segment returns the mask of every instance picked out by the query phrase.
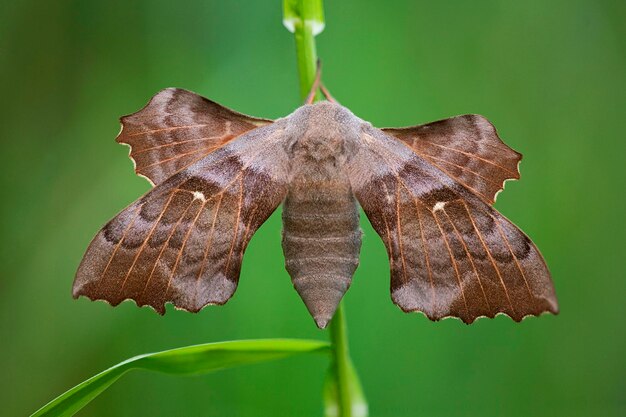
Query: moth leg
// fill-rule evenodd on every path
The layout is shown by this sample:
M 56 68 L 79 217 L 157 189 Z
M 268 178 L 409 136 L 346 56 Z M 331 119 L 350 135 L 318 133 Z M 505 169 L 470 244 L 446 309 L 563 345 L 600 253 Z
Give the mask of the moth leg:
M 325 97 L 329 102 L 337 104 L 340 104 L 330 93 L 323 83 L 320 86 L 320 88 Z

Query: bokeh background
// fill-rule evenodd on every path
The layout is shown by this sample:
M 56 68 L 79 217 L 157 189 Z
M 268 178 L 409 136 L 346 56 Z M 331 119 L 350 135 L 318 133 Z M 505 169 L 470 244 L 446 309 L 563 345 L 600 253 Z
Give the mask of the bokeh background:
M 623 1 L 380 1 L 346 0 L 325 2 L 327 28 L 318 38 L 318 52 L 324 63 L 326 83 L 340 102 L 377 126 L 413 125 L 464 113 L 482 113 L 495 123 L 506 143 L 524 154 L 521 182 L 509 182 L 496 207 L 534 238 L 552 270 L 562 314 L 528 319 L 518 324 L 504 316 L 467 326 L 453 319 L 433 324 L 419 314 L 405 315 L 390 302 L 388 264 L 383 245 L 365 218 L 361 264 L 345 299 L 352 353 L 374 416 L 622 416 L 626 414 L 625 310 L 626 276 L 624 271 L 626 195 L 625 173 L 626 11 Z M 156 91 L 169 86 L 185 87 L 245 113 L 273 119 L 288 114 L 299 105 L 293 36 L 282 27 L 280 1 L 14 1 L 0 1 L 0 117 L 2 210 L 0 217 L 0 353 L 2 415 L 25 415 L 96 372 L 135 354 L 205 342 L 244 338 L 279 337 L 328 338 L 314 325 L 284 269 L 280 240 L 280 213 L 275 213 L 250 242 L 236 296 L 224 307 L 210 307 L 195 315 L 170 309 L 164 318 L 128 302 L 114 309 L 103 303 L 71 299 L 72 277 L 90 239 L 107 220 L 149 188 L 148 182 L 135 176 L 125 147 L 114 144 L 120 115 L 137 111 Z M 188 378 L 141 372 L 128 375 L 79 413 L 84 416 L 312 416 L 321 415 L 321 391 L 327 360 L 321 356 L 303 357 Z

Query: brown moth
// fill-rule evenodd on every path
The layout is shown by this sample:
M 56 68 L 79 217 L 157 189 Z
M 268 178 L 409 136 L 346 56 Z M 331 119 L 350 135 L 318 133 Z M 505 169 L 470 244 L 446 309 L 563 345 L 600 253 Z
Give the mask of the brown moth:
M 390 263 L 392 301 L 405 312 L 420 311 L 433 321 L 452 316 L 471 324 L 478 317 L 503 313 L 518 321 L 528 315 L 559 311 L 547 265 L 531 240 L 491 206 L 506 179 L 519 179 L 518 164 L 522 156 L 501 142 L 494 127 L 482 116 L 466 115 L 408 128 L 377 129 L 334 101 L 303 105 L 289 116 L 274 121 L 243 115 L 182 89 L 166 89 L 155 95 L 143 110 L 122 118 L 122 130 L 116 141 L 130 145 L 136 173 L 147 178 L 155 187 L 116 216 L 93 239 L 76 274 L 72 295 L 105 300 L 114 305 L 131 298 L 140 306 L 147 305 L 164 315 L 166 302 L 193 313 L 210 304 L 225 304 L 236 290 L 244 251 L 253 234 L 282 202 L 283 206 L 283 247 L 287 268 L 294 286 L 320 329 L 330 321 L 358 266 L 362 232 L 359 226 L 359 204 L 386 246 Z

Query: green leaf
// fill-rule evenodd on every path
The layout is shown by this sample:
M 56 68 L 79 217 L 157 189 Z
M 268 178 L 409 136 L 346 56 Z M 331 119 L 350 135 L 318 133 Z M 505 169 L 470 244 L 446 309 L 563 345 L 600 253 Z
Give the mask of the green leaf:
M 181 375 L 190 375 L 210 372 L 222 369 L 283 358 L 304 353 L 327 352 L 329 347 L 327 342 L 308 340 L 278 339 L 265 339 L 263 340 L 247 340 L 202 344 L 136 356 L 120 363 L 90 378 L 56 398 L 34 413 L 33 416 L 71 416 L 100 394 L 127 372 L 134 369 L 143 369 Z
M 333 363 L 329 369 L 326 376 L 323 392 L 324 402 L 324 417 L 368 417 L 368 405 L 362 390 L 360 382 L 352 362 L 348 360 L 345 366 L 346 370 L 346 384 L 347 393 L 344 397 L 349 398 L 349 416 L 343 416 L 340 411 L 341 407 L 339 393 L 337 383 L 338 379 L 337 374 L 337 366 Z

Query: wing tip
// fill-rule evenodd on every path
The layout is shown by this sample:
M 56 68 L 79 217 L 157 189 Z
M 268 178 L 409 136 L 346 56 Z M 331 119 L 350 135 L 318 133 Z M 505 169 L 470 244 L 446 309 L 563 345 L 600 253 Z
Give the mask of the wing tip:
M 196 94 L 190 91 L 183 89 L 175 87 L 168 87 L 158 91 L 157 93 L 153 95 L 143 107 L 137 111 L 124 115 L 119 118 L 120 123 L 123 125 L 126 120 L 127 119 L 137 115 L 147 110 L 154 102 L 157 98 L 161 98 L 164 95 L 171 95 L 177 92 L 189 93 L 196 95 Z M 118 138 L 121 133 L 121 130 L 119 135 L 118 133 Z
M 503 145 L 505 146 L 507 150 L 515 154 L 515 159 L 517 159 L 518 167 L 519 167 L 519 163 L 523 157 L 521 153 L 512 148 L 503 141 L 499 135 L 498 130 L 495 126 L 489 119 L 482 115 L 478 114 L 467 114 L 455 117 L 462 118 L 468 118 L 471 123 L 480 128 L 486 128 L 492 131 L 493 136 Z M 519 176 L 519 170 L 518 168 L 517 173 Z
M 158 99 L 159 99 L 164 95 L 170 96 L 178 92 L 188 93 L 190 94 L 197 95 L 190 91 L 183 89 L 175 87 L 169 87 L 161 90 L 154 94 L 142 108 L 135 112 L 124 115 L 119 118 L 119 122 L 121 126 L 120 130 L 118 134 L 115 139 L 117 143 L 126 144 L 130 146 L 130 143 L 125 141 L 127 137 L 133 135 L 124 132 L 124 128 L 128 120 L 133 117 L 137 116 L 149 109 L 154 103 Z

